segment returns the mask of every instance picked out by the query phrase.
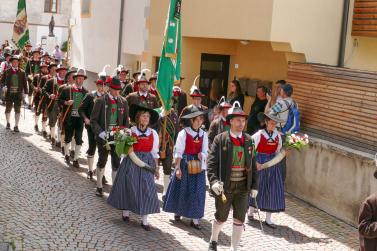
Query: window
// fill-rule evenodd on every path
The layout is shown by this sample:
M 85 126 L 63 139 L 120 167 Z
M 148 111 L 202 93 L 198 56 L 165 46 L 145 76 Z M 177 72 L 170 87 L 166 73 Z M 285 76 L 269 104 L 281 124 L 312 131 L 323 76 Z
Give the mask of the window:
M 44 12 L 49 13 L 57 13 L 57 10 L 58 0 L 45 0 L 45 3 Z
M 90 17 L 91 15 L 91 0 L 81 0 L 81 17 Z

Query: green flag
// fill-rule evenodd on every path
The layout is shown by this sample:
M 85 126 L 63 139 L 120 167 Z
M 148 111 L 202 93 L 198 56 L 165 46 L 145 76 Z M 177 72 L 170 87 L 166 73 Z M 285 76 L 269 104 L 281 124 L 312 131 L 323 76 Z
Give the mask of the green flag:
M 25 44 L 29 41 L 29 31 L 27 18 L 26 7 L 26 1 L 24 0 L 19 0 L 18 3 L 17 14 L 13 30 L 13 35 L 12 39 L 15 44 L 16 44 L 18 48 L 23 49 Z
M 181 6 L 182 0 L 170 0 L 170 5 L 165 30 L 165 35 L 162 53 L 159 63 L 159 67 L 157 83 L 157 90 L 162 104 L 165 111 L 170 110 L 171 106 L 172 91 L 173 89 L 174 83 L 180 81 L 181 57 Z

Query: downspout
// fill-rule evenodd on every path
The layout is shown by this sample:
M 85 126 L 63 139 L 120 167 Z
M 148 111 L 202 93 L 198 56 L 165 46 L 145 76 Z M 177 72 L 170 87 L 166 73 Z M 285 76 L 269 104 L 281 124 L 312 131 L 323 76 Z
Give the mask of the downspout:
M 341 32 L 339 49 L 338 64 L 337 66 L 340 67 L 344 67 L 345 55 L 346 46 L 347 32 L 348 20 L 349 14 L 350 0 L 344 0 L 343 5 L 343 10 L 342 21 Z
M 118 50 L 117 65 L 119 65 L 121 60 L 122 46 L 123 27 L 124 17 L 123 19 L 124 14 L 124 10 L 125 0 L 121 0 L 120 14 L 119 25 L 119 31 L 118 46 Z

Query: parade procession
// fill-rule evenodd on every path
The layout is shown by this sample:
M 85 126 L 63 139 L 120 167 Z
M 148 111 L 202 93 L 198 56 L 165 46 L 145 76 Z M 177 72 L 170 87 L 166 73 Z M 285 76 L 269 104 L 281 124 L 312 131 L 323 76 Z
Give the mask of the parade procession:
M 280 69 L 272 55 L 284 47 L 273 43 L 264 48 L 262 41 L 241 40 L 231 45 L 231 40 L 210 44 L 216 38 L 199 39 L 184 32 L 186 3 L 181 0 L 169 0 L 163 5 L 164 23 L 141 22 L 150 28 L 165 25 L 163 39 L 156 45 L 161 53 L 149 59 L 146 47 L 138 60 L 132 63 L 136 54 L 122 54 L 129 46 L 128 33 L 122 35 L 122 18 L 114 41 L 119 39 L 117 60 L 106 60 L 117 48 L 97 48 L 83 34 L 78 35 L 77 27 L 85 27 L 85 20 L 97 15 L 91 8 L 97 4 L 80 2 L 80 18 L 73 22 L 74 0 L 68 28 L 60 24 L 59 7 L 63 16 L 64 9 L 59 1 L 45 1 L 45 12 L 52 13 L 50 23 L 36 33 L 29 28 L 26 5 L 32 1 L 18 0 L 16 20 L 13 24 L 13 36 L 2 44 L 0 54 L 0 86 L 3 117 L 0 121 L 2 145 L 16 145 L 36 153 L 34 157 L 27 157 L 13 149 L 14 158 L 3 150 L 4 176 L 0 180 L 0 209 L 5 217 L 0 217 L 0 251 L 4 242 L 9 250 L 308 250 L 377 250 L 376 199 L 372 195 L 362 202 L 376 186 L 377 172 L 373 160 L 376 132 L 369 123 L 373 118 L 355 112 L 377 115 L 362 103 L 350 108 L 353 121 L 360 120 L 357 133 L 351 133 L 346 121 L 349 97 L 327 100 L 338 92 L 363 94 L 362 89 L 353 90 L 351 84 L 370 87 L 377 82 L 377 74 L 342 68 L 292 61 L 301 57 L 297 52 L 286 53 L 287 64 Z M 256 72 L 289 71 L 283 75 L 275 74 L 271 81 L 246 78 L 247 72 L 243 66 L 250 59 L 234 54 L 242 50 L 242 46 L 256 46 L 262 55 L 273 60 L 259 58 L 267 71 L 254 64 Z M 14 206 L 17 215 L 24 219 L 25 206 L 33 215 L 21 227 L 15 217 L 8 224 L 5 212 Z M 363 158 L 358 166 L 368 165 L 369 171 L 354 171 L 355 181 L 348 180 L 349 165 Z M 14 196 L 24 198 L 20 205 L 7 196 L 7 190 L 17 187 L 13 181 L 23 179 Z M 363 97 L 369 105 L 376 104 L 376 87 Z M 87 46 L 98 59 L 95 63 L 82 59 Z M 51 231 L 54 241 L 36 234 L 40 228 Z M 121 15 L 129 13 L 130 3 L 121 2 Z M 154 15 L 156 1 L 145 12 Z M 337 193 L 341 189 L 355 190 L 347 198 L 344 191 Z M 32 36 L 48 31 L 39 41 Z M 354 147 L 358 152 L 346 153 L 346 147 Z M 13 167 L 17 174 L 13 175 L 4 168 Z M 39 161 L 39 153 L 51 161 Z M 222 55 L 218 50 L 229 51 L 231 56 Z M 24 197 L 23 187 L 27 188 L 29 196 Z M 23 160 L 16 169 L 16 158 Z M 34 227 L 35 219 L 40 220 L 40 226 Z M 200 45 L 205 51 L 199 57 Z M 325 147 L 327 139 L 333 142 Z M 43 198 L 34 200 L 34 194 Z M 364 1 L 352 0 L 360 5 Z M 66 195 L 63 202 L 56 201 Z

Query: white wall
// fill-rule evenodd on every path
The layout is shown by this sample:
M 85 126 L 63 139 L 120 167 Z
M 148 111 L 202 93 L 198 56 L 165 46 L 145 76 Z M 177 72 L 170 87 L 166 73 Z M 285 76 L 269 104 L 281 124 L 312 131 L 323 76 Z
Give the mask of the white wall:
M 30 38 L 32 44 L 35 45 L 40 42 L 42 36 L 47 36 L 49 33 L 48 25 L 51 18 L 51 13 L 44 13 L 44 0 L 26 0 L 26 5 L 28 18 Z M 1 0 L 0 9 L 0 40 L 1 44 L 5 39 L 11 40 L 13 33 L 13 22 L 15 21 L 17 10 L 17 0 Z M 71 0 L 65 0 L 60 2 L 57 14 L 54 14 L 55 26 L 54 33 L 60 46 L 65 40 L 66 42 L 68 35 L 68 24 L 71 8 Z
M 141 55 L 143 51 L 148 48 L 145 48 L 148 37 L 148 33 L 146 29 L 146 16 L 149 12 L 149 0 L 125 0 L 124 19 L 124 23 L 122 47 L 122 52 L 128 54 Z
M 290 43 L 294 52 L 304 53 L 308 62 L 336 65 L 338 58 L 340 37 L 343 6 L 343 0 L 279 0 L 274 0 L 271 34 L 271 41 L 284 42 Z
M 72 29 L 73 38 L 72 55 L 71 64 L 75 66 L 85 67 L 87 71 L 95 72 L 99 72 L 105 64 L 110 64 L 112 69 L 116 68 L 118 47 L 119 22 L 120 16 L 120 0 L 92 1 L 91 12 L 91 16 L 87 18 L 81 18 L 81 10 L 80 0 L 73 0 L 72 5 L 72 15 L 76 22 Z

